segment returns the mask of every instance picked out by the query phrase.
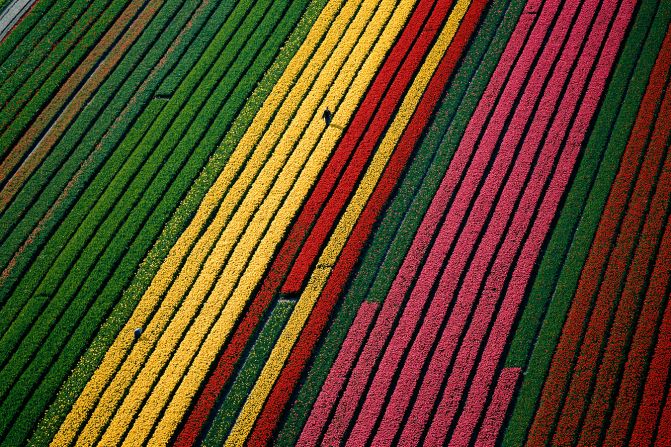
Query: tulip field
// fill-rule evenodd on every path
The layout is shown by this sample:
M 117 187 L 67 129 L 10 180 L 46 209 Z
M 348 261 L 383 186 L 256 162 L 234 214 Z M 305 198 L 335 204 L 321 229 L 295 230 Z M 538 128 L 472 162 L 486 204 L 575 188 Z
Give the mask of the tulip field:
M 671 1 L 658 0 L 36 0 L 0 42 L 0 446 L 200 445 L 209 446 L 671 446 Z

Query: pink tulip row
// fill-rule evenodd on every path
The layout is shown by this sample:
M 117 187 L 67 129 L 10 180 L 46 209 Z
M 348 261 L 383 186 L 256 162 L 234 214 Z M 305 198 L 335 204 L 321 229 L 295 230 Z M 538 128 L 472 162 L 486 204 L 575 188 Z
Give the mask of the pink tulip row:
M 488 446 L 495 445 L 513 396 L 518 381 L 522 374 L 521 368 L 513 367 L 515 368 L 506 368 L 502 370 L 499 376 L 496 387 L 493 393 L 492 399 L 477 436 L 476 445 L 481 446 Z M 460 440 L 456 436 L 455 440 Z
M 462 21 L 456 35 L 434 74 L 410 122 L 406 128 L 380 180 L 355 226 L 332 271 L 328 281 L 299 338 L 277 382 L 257 423 L 257 427 L 265 426 L 265 433 L 276 424 L 281 412 L 288 401 L 289 395 L 287 391 L 295 386 L 320 336 L 324 330 L 334 306 L 339 298 L 372 230 L 374 223 L 393 190 L 401 171 L 428 121 L 444 87 L 462 54 L 485 8 L 486 2 L 482 0 L 473 1 Z M 339 436 L 339 432 L 333 431 L 337 418 L 332 420 L 322 443 L 329 444 L 338 443 L 331 436 Z
M 296 264 L 295 259 L 310 229 L 313 225 L 325 201 L 329 198 L 341 175 L 346 163 L 351 157 L 366 130 L 373 118 L 389 120 L 391 113 L 375 113 L 383 100 L 387 109 L 400 100 L 399 94 L 404 91 L 407 83 L 403 85 L 398 94 L 385 96 L 389 89 L 394 90 L 397 86 L 391 87 L 395 74 L 404 62 L 414 40 L 435 4 L 435 0 L 425 0 L 418 5 L 400 37 L 394 46 L 354 116 L 335 152 L 327 165 L 293 226 L 263 280 L 260 288 L 226 347 L 187 421 L 179 439 L 180 445 L 189 445 L 193 443 L 215 403 L 217 395 L 229 380 L 240 357 L 249 339 L 268 306 L 278 291 L 290 267 Z M 416 52 L 423 48 L 419 45 L 415 50 L 413 61 L 415 69 L 423 57 Z M 383 130 L 386 126 L 386 122 L 377 123 Z M 335 222 L 337 214 L 328 218 Z M 263 416 L 258 425 L 264 427 Z M 277 418 L 273 418 L 272 424 L 277 424 Z M 352 174 L 357 179 L 359 174 Z
M 475 138 L 483 126 L 493 106 L 493 101 L 499 94 L 505 82 L 507 74 L 523 44 L 533 20 L 533 16 L 523 16 L 506 48 L 501 60 L 484 95 L 467 129 L 464 139 L 451 164 L 447 174 L 422 223 L 399 273 L 395 279 L 390 292 L 386 298 L 374 325 L 368 342 L 359 358 L 339 403 L 329 429 L 330 435 L 337 439 L 342 436 L 353 417 L 359 401 L 362 397 L 367 386 L 369 377 L 376 366 L 377 361 L 396 322 L 396 317 L 404 305 L 404 296 L 422 261 L 423 255 L 430 243 L 437 226 L 452 192 L 459 177 L 464 170 L 476 143 Z M 405 304 L 406 311 L 414 311 L 417 319 L 421 312 L 416 310 L 416 306 Z
M 511 112 L 515 95 L 508 91 L 499 105 L 447 214 L 446 222 L 435 241 L 371 383 L 350 437 L 352 444 L 367 440 L 381 414 L 388 391 L 395 379 L 396 385 L 373 441 L 383 444 L 392 442 L 398 431 L 430 352 L 450 305 L 454 307 L 431 361 L 400 439 L 400 443 L 418 443 L 426 425 L 442 382 L 458 347 L 476 299 L 481 299 L 472 322 L 459 350 L 443 396 L 426 441 L 440 443 L 452 424 L 477 356 L 492 320 L 504 284 L 549 176 L 587 79 L 585 75 L 595 63 L 601 43 L 607 33 L 609 20 L 618 5 L 614 2 L 602 9 L 586 45 L 552 127 L 535 169 L 510 226 L 508 222 L 528 178 L 539 144 L 557 105 L 564 85 L 598 6 L 592 1 L 576 20 L 569 42 L 556 67 L 548 87 L 514 166 L 512 160 L 533 108 L 560 48 L 557 44 L 547 46 L 527 86 L 495 161 L 490 161 L 503 127 L 506 114 Z M 412 277 L 416 275 L 422 257 L 441 213 L 438 195 L 433 203 L 389 296 L 334 417 L 334 423 L 345 427 L 352 415 L 394 320 L 393 312 L 399 308 Z M 572 170 L 588 125 L 604 86 L 603 79 L 613 63 L 634 7 L 623 8 L 597 68 L 598 72 L 578 113 L 579 117 L 568 138 L 571 145 L 562 155 L 534 229 L 535 239 L 523 260 L 532 267 Z M 494 326 L 497 330 L 486 349 L 484 372 L 478 371 L 484 380 L 475 380 L 464 415 L 458 422 L 454 439 L 470 439 L 474 418 L 480 418 L 486 396 L 519 303 L 515 307 L 507 307 Z M 517 86 L 521 90 L 538 48 L 539 36 L 547 31 L 558 4 L 548 4 L 543 11 L 507 87 Z M 550 42 L 561 42 L 569 31 L 578 5 L 567 5 L 555 27 Z M 479 236 L 501 185 L 510 169 L 512 173 L 481 243 L 477 247 Z M 464 168 L 475 144 L 467 148 L 469 132 L 449 169 Z M 500 250 L 482 297 L 478 291 L 507 227 L 513 229 L 515 234 L 509 234 Z M 443 194 L 443 208 L 456 187 L 459 176 L 449 171 L 439 195 Z M 451 247 L 455 254 L 448 260 L 433 300 L 425 312 L 426 302 Z M 425 319 L 399 373 L 399 365 L 421 318 Z M 459 277 L 466 267 L 473 250 L 477 250 L 455 302 Z M 470 206 L 473 210 L 466 222 L 466 228 L 456 242 L 459 227 Z M 486 171 L 485 187 L 472 206 L 472 201 Z M 516 280 L 525 287 L 531 273 L 529 269 Z M 515 46 L 515 34 L 508 47 Z M 470 396 L 476 396 L 479 402 L 471 402 Z M 516 36 L 523 40 L 525 30 Z
M 335 402 L 344 385 L 359 352 L 378 307 L 378 303 L 364 302 L 361 306 L 333 365 L 327 377 L 321 392 L 313 407 L 309 418 L 302 432 L 298 442 L 298 446 L 309 446 L 318 445 L 321 432 L 329 421 L 329 416 Z

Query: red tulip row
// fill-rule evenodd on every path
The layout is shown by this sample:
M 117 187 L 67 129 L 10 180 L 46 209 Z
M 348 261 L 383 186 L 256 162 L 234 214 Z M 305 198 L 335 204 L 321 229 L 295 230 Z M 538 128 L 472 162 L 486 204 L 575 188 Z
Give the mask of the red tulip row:
M 668 342 L 671 338 L 671 304 L 667 301 L 665 311 L 664 302 L 668 300 L 671 275 L 671 228 L 667 219 L 665 232 L 660 245 L 656 262 L 650 278 L 630 350 L 627 354 L 627 360 L 621 381 L 619 385 L 613 411 L 605 440 L 605 445 L 626 445 L 629 427 L 634 424 L 631 440 L 631 445 L 650 445 L 664 398 L 665 385 L 671 370 L 671 347 Z M 604 373 L 603 382 L 610 378 L 605 376 L 606 371 L 600 371 L 600 377 Z M 656 336 L 658 346 L 652 347 Z M 602 368 L 608 365 L 604 362 Z M 639 392 L 642 396 L 639 402 Z
M 441 186 L 422 224 L 406 259 L 387 296 L 368 343 L 360 357 L 334 417 L 331 432 L 344 431 L 354 416 L 354 412 L 388 338 L 399 310 L 405 306 L 404 315 L 399 323 L 399 329 L 389 346 L 388 353 L 377 370 L 382 374 L 368 395 L 368 407 L 374 411 L 378 410 L 384 399 L 390 378 L 393 374 L 413 332 L 413 327 L 419 319 L 432 282 L 426 272 L 439 270 L 441 262 L 436 252 L 448 248 L 441 242 L 435 242 L 433 252 L 425 263 L 424 275 L 419 277 L 417 290 L 405 305 L 404 299 L 413 277 L 415 277 L 434 234 L 451 194 L 465 169 L 467 161 L 476 144 L 476 139 L 486 122 L 494 101 L 503 88 L 509 70 L 520 52 L 530 27 L 534 20 L 533 16 L 524 15 L 519 23 L 493 76 L 489 86 L 472 119 Z M 531 52 L 531 56 L 527 55 L 526 67 L 517 67 L 523 81 L 535 54 Z M 390 425 L 389 430 L 379 430 L 380 436 L 394 436 L 395 431 Z M 365 407 L 360 417 L 374 419 L 375 413 L 368 414 Z M 513 106 L 511 99 L 506 112 L 498 112 L 508 114 Z M 508 91 L 515 88 L 512 82 L 508 82 Z M 508 94 L 507 98 L 515 98 L 513 94 Z M 518 80 L 517 89 L 522 84 Z M 547 20 L 546 29 L 551 21 Z
M 663 318 L 657 336 L 657 345 L 650 366 L 631 439 L 631 445 L 651 445 L 654 432 L 657 427 L 656 446 L 671 445 L 671 434 L 669 430 L 671 425 L 671 416 L 670 412 L 671 400 L 664 392 L 669 392 L 668 383 L 671 370 L 671 304 L 668 300 L 669 296 L 669 280 L 671 252 L 671 235 L 668 230 L 665 236 L 664 248 L 659 255 L 666 255 L 666 258 L 660 258 L 656 278 L 665 278 L 666 283 L 665 292 L 656 287 L 648 289 L 653 293 L 658 292 L 660 298 L 665 296 L 667 303 Z M 657 282 L 650 284 L 656 286 L 663 285 Z
M 646 182 L 656 178 L 657 185 L 645 216 L 645 205 L 636 192 L 629 204 L 629 209 L 614 252 L 611 256 L 605 278 L 601 285 L 597 307 L 593 312 L 574 375 L 578 373 L 582 380 L 572 383 L 564 408 L 573 408 L 570 414 L 571 420 L 560 428 L 568 424 L 569 432 L 578 430 L 578 422 L 574 419 L 580 414 L 579 409 L 586 412 L 585 422 L 581 430 L 581 441 L 588 445 L 598 444 L 603 421 L 607 419 L 608 406 L 625 358 L 628 341 L 635 325 L 637 310 L 641 308 L 640 299 L 643 295 L 646 279 L 655 259 L 655 251 L 660 242 L 671 204 L 671 157 L 667 156 L 666 162 L 657 161 L 656 165 L 647 165 L 648 171 L 639 173 L 639 182 Z M 663 147 L 671 131 L 671 123 L 667 124 L 658 121 L 658 125 L 651 141 L 651 147 Z M 667 91 L 667 99 L 658 116 L 669 116 L 671 112 L 671 92 Z M 633 244 L 638 236 L 638 244 L 633 255 L 623 256 L 623 245 Z M 594 391 L 590 392 L 589 387 L 590 379 L 596 380 Z M 591 394 L 588 407 L 583 397 Z M 637 225 L 638 229 L 627 228 L 627 225 Z M 618 293 L 624 280 L 624 289 Z M 609 314 L 612 322 L 609 328 Z M 635 189 L 640 192 L 640 185 Z M 605 347 L 600 351 L 599 346 Z
M 617 176 L 614 183 L 578 287 L 578 291 L 568 315 L 544 388 L 540 404 L 529 437 L 529 442 L 533 444 L 543 442 L 552 436 L 556 418 L 560 416 L 564 393 L 577 362 L 587 367 L 588 352 L 600 349 L 599 326 L 609 320 L 611 301 L 617 297 L 617 289 L 622 279 L 622 270 L 633 248 L 633 237 L 640 227 L 642 215 L 640 211 L 626 216 L 625 212 L 631 206 L 646 206 L 655 175 L 653 169 L 659 165 L 663 149 L 651 147 L 647 154 L 648 159 L 642 172 L 640 189 L 634 191 L 634 184 L 639 171 L 639 161 L 652 131 L 651 124 L 654 119 L 668 68 L 658 64 L 653 71 L 648 89 L 644 98 Z M 572 436 L 578 419 L 582 418 L 583 408 L 574 400 L 572 406 L 566 406 L 566 417 L 562 416 L 555 439 L 558 442 Z M 585 322 L 592 315 L 591 320 L 587 343 L 583 349 L 582 360 L 577 358 L 585 336 Z M 615 285 L 599 294 L 602 277 L 607 288 L 610 281 Z M 598 293 L 599 297 L 593 314 L 591 302 Z M 617 237 L 617 245 L 611 254 L 611 248 Z M 575 394 L 575 398 L 584 399 L 584 394 Z M 629 197 L 633 197 L 633 204 L 627 203 Z M 575 384 L 579 388 L 583 385 Z
M 372 231 L 373 226 L 383 207 L 389 198 L 408 159 L 429 119 L 436 104 L 480 19 L 486 5 L 484 1 L 474 1 L 463 18 L 457 33 L 430 82 L 419 105 L 405 131 L 374 192 L 354 228 L 335 266 L 318 302 L 311 314 L 301 337 L 298 341 L 268 400 L 267 404 L 257 423 L 257 427 L 264 427 L 257 432 L 265 434 L 276 424 L 286 405 L 290 394 L 286 390 L 295 387 L 320 337 L 360 255 Z M 333 431 L 334 423 L 338 421 L 337 415 L 332 420 L 323 443 L 337 442 L 331 436 L 340 437 Z M 370 336 L 364 351 L 371 341 Z
M 216 367 L 196 401 L 177 439 L 178 445 L 192 445 L 206 421 L 222 389 L 230 378 L 251 335 L 280 287 L 287 272 L 307 235 L 305 231 L 293 226 L 290 232 L 275 258 L 259 290 L 217 363 Z M 395 88 L 390 87 L 394 75 L 398 70 L 412 44 L 415 40 L 434 4 L 434 0 L 424 0 L 416 9 L 370 88 L 324 172 L 329 174 L 321 176 L 313 191 L 315 195 L 319 195 L 322 202 L 327 198 L 334 185 L 332 174 L 339 174 L 373 118 L 378 106 L 387 92 Z M 312 226 L 316 213 L 309 213 L 304 210 L 316 207 L 321 209 L 321 204 L 315 201 L 311 195 L 298 218 L 297 222 L 305 222 L 308 228 Z M 392 116 L 379 114 L 383 118 L 390 120 Z M 386 128 L 386 123 L 382 122 L 382 129 Z M 397 102 L 401 99 L 395 94 Z

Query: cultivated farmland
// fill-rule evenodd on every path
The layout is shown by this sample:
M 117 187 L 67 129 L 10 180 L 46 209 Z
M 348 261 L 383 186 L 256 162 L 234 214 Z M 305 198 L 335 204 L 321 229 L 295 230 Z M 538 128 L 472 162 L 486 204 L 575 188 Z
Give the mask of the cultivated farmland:
M 38 0 L 31 4 L 18 0 L 0 3 L 12 24 L 0 44 L 0 445 L 236 445 L 671 446 L 671 87 L 671 3 L 664 0 L 197 0 Z

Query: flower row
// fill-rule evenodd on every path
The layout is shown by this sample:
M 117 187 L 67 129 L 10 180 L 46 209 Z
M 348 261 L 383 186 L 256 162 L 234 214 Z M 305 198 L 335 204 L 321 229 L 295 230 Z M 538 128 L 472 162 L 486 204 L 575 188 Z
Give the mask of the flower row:
M 233 48 L 242 48 L 242 52 L 232 51 L 237 56 L 233 58 L 230 51 L 222 51 L 226 46 L 235 28 L 229 26 L 221 27 L 227 17 L 227 8 L 222 8 L 224 15 L 217 13 L 219 24 L 213 23 L 214 27 L 208 26 L 203 30 L 212 33 L 207 39 L 210 44 L 203 54 L 199 46 L 195 47 L 195 59 L 190 51 L 185 63 L 196 65 L 177 90 L 171 101 L 167 104 L 151 132 L 158 137 L 154 141 L 161 141 L 160 135 L 165 136 L 164 128 L 177 117 L 183 128 L 196 117 L 189 115 L 195 111 L 193 107 L 181 113 L 183 101 L 193 100 L 207 108 L 200 113 L 207 115 L 207 120 L 199 120 L 195 128 L 200 132 L 205 132 L 202 142 L 211 141 L 209 150 L 216 148 L 216 142 L 227 129 L 226 122 L 232 122 L 235 117 L 236 111 L 247 99 L 248 94 L 255 86 L 253 76 L 261 77 L 265 70 L 264 64 L 272 62 L 273 52 L 268 53 L 260 60 L 257 56 L 257 49 L 265 43 L 261 40 L 246 41 L 240 33 L 240 41 L 232 40 Z M 166 171 L 154 179 L 151 187 L 140 201 L 133 205 L 132 221 L 138 216 L 151 215 L 148 225 L 129 234 L 125 233 L 115 235 L 115 238 L 130 237 L 140 232 L 133 245 L 140 243 L 148 250 L 172 212 L 170 208 L 177 206 L 183 193 L 191 187 L 193 179 L 198 175 L 207 159 L 207 150 L 193 151 L 186 143 L 192 145 L 197 143 L 199 139 L 192 136 L 179 144 L 182 161 L 177 158 L 170 164 L 163 163 L 161 172 Z M 220 82 L 225 73 L 230 71 L 239 64 L 240 77 L 245 71 L 245 67 L 251 64 L 251 68 L 246 74 L 249 78 L 237 85 Z M 286 34 L 292 27 L 290 20 L 287 25 L 276 32 L 281 36 L 273 39 L 274 45 L 279 49 L 282 34 Z M 190 158 L 175 181 L 170 180 L 176 169 L 182 167 L 185 155 Z M 196 88 L 200 85 L 207 90 L 217 87 L 208 97 Z M 231 108 L 221 107 L 221 101 L 228 97 Z M 176 140 L 163 140 L 160 147 L 167 145 L 174 145 Z M 209 125 L 216 119 L 224 125 L 222 127 Z M 81 415 L 83 421 L 87 414 L 86 410 Z M 268 9 L 262 3 L 259 8 Z M 193 89 L 200 93 L 194 96 Z M 250 23 L 258 23 L 256 18 Z M 212 110 L 216 106 L 220 110 Z

